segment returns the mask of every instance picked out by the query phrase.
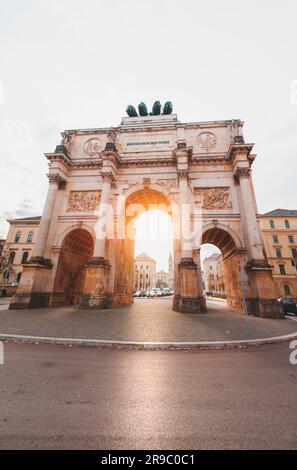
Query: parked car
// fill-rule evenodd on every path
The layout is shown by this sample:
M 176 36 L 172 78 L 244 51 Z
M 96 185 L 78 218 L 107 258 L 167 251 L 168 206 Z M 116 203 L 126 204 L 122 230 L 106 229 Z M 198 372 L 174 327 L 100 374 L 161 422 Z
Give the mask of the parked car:
M 295 302 L 289 299 L 282 299 L 280 303 L 281 303 L 283 310 L 284 314 L 288 313 L 292 313 L 296 315 L 297 315 L 297 306 Z
M 214 295 L 213 291 L 207 291 L 205 292 L 206 296 L 213 296 Z
M 133 297 L 140 297 L 140 293 L 142 293 L 140 291 L 136 291 L 135 293 L 134 291 Z
M 170 288 L 163 288 L 163 295 L 167 296 L 170 295 Z
M 140 297 L 147 297 L 147 291 L 143 291 L 145 290 L 141 291 L 140 292 L 139 298 Z

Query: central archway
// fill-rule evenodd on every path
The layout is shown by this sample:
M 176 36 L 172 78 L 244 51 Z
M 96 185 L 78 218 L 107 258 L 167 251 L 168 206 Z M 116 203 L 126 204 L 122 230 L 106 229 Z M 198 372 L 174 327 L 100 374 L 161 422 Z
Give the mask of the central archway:
M 68 233 L 65 237 L 62 244 L 58 263 L 54 286 L 54 293 L 52 301 L 52 305 L 73 305 L 78 304 L 82 295 L 85 270 L 84 266 L 92 256 L 93 252 L 93 239 L 91 235 L 87 230 L 81 229 L 75 229 Z
M 134 189 L 131 193 L 126 195 L 123 207 L 122 219 L 121 220 L 124 227 L 124 235 L 122 239 L 116 241 L 116 250 L 112 249 L 113 244 L 108 241 L 110 257 L 115 260 L 113 305 L 118 305 L 129 304 L 133 303 L 134 277 L 135 232 L 135 224 L 137 219 L 143 214 L 148 211 L 161 211 L 172 217 L 172 207 L 171 202 L 167 194 L 156 188 L 142 186 Z

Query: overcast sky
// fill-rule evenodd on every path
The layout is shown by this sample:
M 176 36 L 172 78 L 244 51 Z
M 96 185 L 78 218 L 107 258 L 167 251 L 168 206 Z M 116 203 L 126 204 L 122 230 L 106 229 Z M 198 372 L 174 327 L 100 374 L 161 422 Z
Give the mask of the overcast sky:
M 255 162 L 253 175 L 259 211 L 264 212 L 278 207 L 297 209 L 297 135 L 296 131 L 297 103 L 296 21 L 297 1 L 260 1 L 136 0 L 0 0 L 0 163 L 1 167 L 0 208 L 0 235 L 5 236 L 8 227 L 5 218 L 36 215 L 41 213 L 47 189 L 47 163 L 42 153 L 54 150 L 63 129 L 118 125 L 129 103 L 136 105 L 142 100 L 149 105 L 158 98 L 161 102 L 171 100 L 180 121 L 192 121 L 240 118 L 246 122 L 244 132 L 246 141 L 256 143 L 255 150 L 258 156 Z

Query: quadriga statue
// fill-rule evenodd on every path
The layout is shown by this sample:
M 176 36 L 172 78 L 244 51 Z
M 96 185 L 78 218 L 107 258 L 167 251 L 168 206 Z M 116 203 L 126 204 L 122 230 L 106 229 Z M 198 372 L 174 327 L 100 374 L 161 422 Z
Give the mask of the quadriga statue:
M 163 110 L 163 114 L 165 115 L 172 114 L 173 108 L 173 106 L 171 102 L 169 101 L 167 101 L 164 106 Z
M 155 101 L 153 105 L 152 112 L 152 113 L 149 114 L 151 115 L 160 115 L 161 113 L 161 106 L 160 101 Z
M 141 102 L 138 106 L 139 115 L 142 116 L 148 116 L 148 112 L 146 104 L 143 102 Z
M 129 117 L 138 117 L 137 111 L 136 110 L 134 106 L 130 105 L 128 105 L 126 111 Z

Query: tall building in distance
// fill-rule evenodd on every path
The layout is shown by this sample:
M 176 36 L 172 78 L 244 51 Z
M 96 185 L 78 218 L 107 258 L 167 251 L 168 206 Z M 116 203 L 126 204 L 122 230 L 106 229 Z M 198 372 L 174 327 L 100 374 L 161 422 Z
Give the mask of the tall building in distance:
M 203 264 L 203 273 L 204 287 L 206 292 L 213 292 L 214 294 L 218 294 L 224 296 L 225 294 L 225 285 L 223 267 L 223 255 L 219 253 L 215 253 L 210 256 L 204 259 Z
M 261 215 L 260 221 L 268 263 L 274 268 L 272 272 L 276 290 L 279 296 L 290 298 L 297 300 L 297 210 L 276 209 Z
M 149 290 L 155 287 L 156 281 L 156 261 L 145 253 L 141 253 L 141 254 L 135 257 L 134 264 L 134 290 Z

